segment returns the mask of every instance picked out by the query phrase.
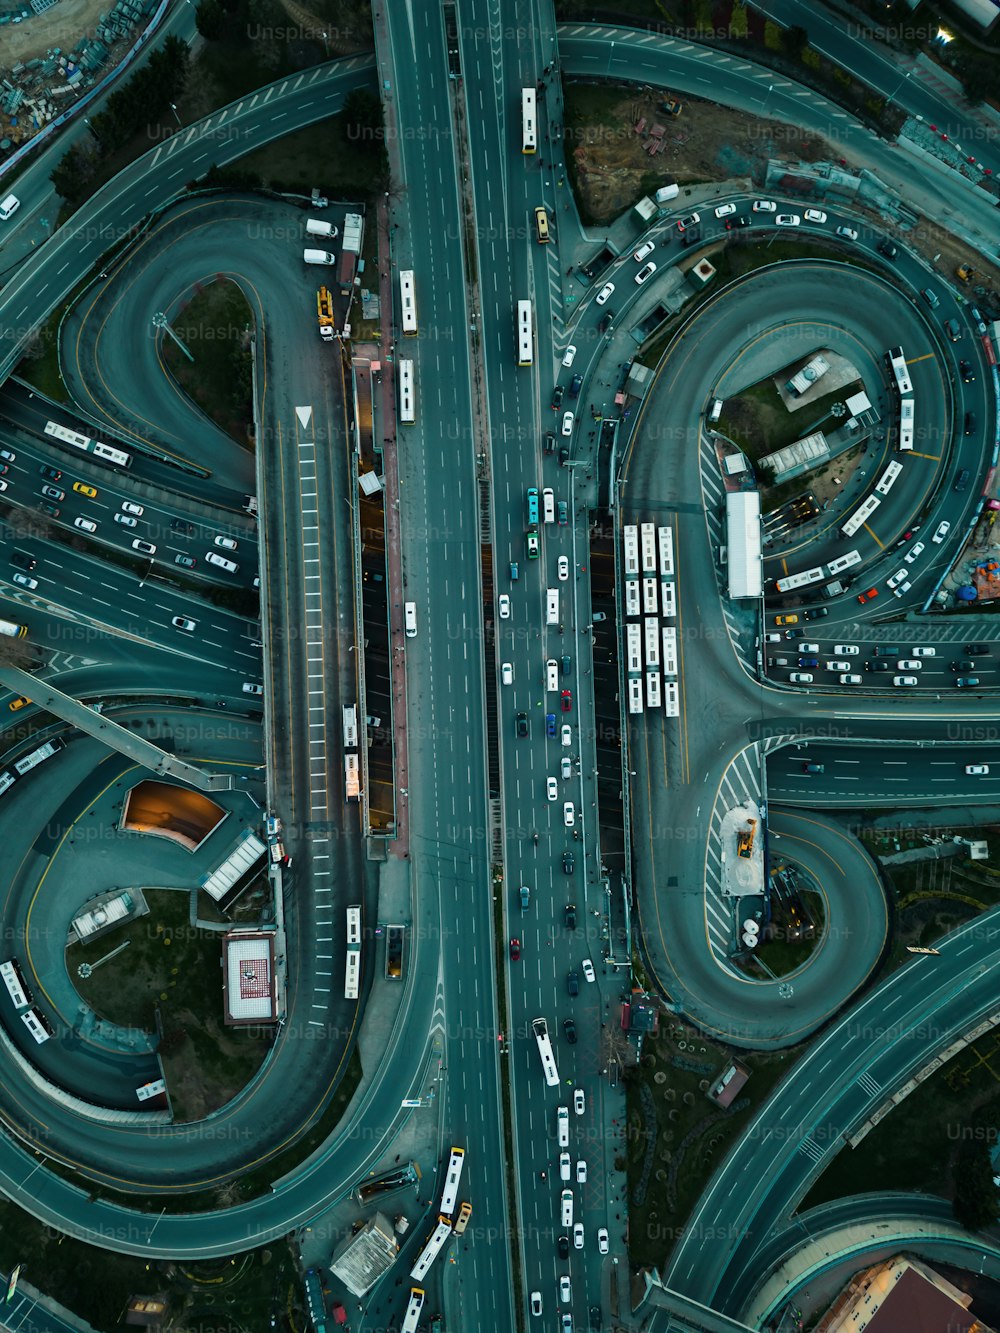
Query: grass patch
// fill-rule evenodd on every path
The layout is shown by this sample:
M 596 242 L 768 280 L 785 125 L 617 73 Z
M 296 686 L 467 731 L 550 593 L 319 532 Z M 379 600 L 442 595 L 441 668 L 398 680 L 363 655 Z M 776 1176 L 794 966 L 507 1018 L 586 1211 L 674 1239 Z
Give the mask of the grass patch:
M 259 176 L 268 187 L 308 194 L 314 186 L 329 198 L 371 201 L 379 189 L 385 189 L 385 179 L 372 170 L 373 149 L 371 143 L 349 131 L 354 124 L 344 113 L 314 125 L 308 126 L 251 152 L 240 160 L 241 167 Z
M 181 389 L 202 412 L 229 436 L 244 446 L 252 449 L 252 362 L 250 344 L 254 323 L 252 311 L 240 287 L 227 279 L 219 279 L 202 288 L 173 320 L 172 329 L 195 358 L 190 361 L 171 336 L 163 337 L 162 344 L 164 361 Z

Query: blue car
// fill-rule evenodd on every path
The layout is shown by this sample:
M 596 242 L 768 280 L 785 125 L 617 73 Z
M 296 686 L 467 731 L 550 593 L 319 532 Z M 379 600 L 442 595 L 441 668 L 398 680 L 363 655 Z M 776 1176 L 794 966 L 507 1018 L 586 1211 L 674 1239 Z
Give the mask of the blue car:
M 556 733 L 556 715 L 553 713 L 546 713 L 546 736 L 555 738 Z
M 509 567 L 510 577 L 511 581 L 518 581 L 519 577 L 519 569 L 517 561 L 511 561 Z

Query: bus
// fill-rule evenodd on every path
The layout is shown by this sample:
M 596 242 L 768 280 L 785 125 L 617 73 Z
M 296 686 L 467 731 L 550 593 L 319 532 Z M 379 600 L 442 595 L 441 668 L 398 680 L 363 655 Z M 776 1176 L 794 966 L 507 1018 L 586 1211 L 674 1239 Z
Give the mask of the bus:
M 48 1040 L 53 1034 L 51 1026 L 41 1013 L 34 1009 L 29 1009 L 20 1015 L 23 1022 L 37 1044 L 42 1044 Z
M 531 302 L 527 300 L 518 300 L 517 305 L 517 332 L 518 366 L 530 366 L 533 361 L 533 328 Z
M 346 908 L 346 926 L 347 936 L 345 974 L 345 999 L 359 999 L 361 949 L 361 905 L 351 905 Z
M 404 335 L 413 336 L 418 333 L 417 314 L 415 302 L 414 270 L 401 270 L 399 275 L 400 291 L 401 325 Z
M 639 569 L 638 527 L 634 525 L 624 525 L 623 530 L 624 558 L 625 568 L 624 572 L 626 577 L 637 577 Z
M 400 419 L 403 424 L 413 424 L 415 420 L 414 369 L 414 364 L 412 360 L 400 359 L 399 364 L 399 391 Z
M 628 710 L 630 714 L 641 714 L 644 710 L 642 677 L 629 677 L 628 682 Z
M 410 1272 L 410 1277 L 415 1281 L 422 1281 L 447 1241 L 451 1235 L 452 1227 L 450 1220 L 440 1215 L 434 1230 L 431 1234 Z
M 913 393 L 912 387 L 902 347 L 890 348 L 886 355 L 886 363 L 893 377 L 895 387 L 900 397 Z
M 146 1101 L 166 1094 L 166 1086 L 165 1082 L 162 1078 L 147 1083 L 140 1086 L 136 1089 L 136 1096 L 139 1101 Z
M 400 1327 L 400 1333 L 416 1333 L 420 1314 L 424 1303 L 425 1293 L 421 1287 L 411 1287 L 407 1307 L 403 1321 Z
M 778 593 L 783 593 L 821 581 L 824 577 L 824 571 L 822 567 L 816 567 L 804 572 L 777 580 L 775 586 Z
M 522 153 L 531 154 L 535 153 L 537 145 L 536 100 L 535 90 L 531 88 L 523 88 L 521 94 L 522 142 Z
M 860 563 L 861 561 L 860 551 L 854 550 L 829 562 L 827 568 L 829 576 L 835 576 Z
M 546 1083 L 550 1087 L 558 1085 L 559 1081 L 558 1071 L 548 1032 L 546 1020 L 541 1017 L 532 1020 L 532 1027 L 541 1060 Z
M 465 1150 L 461 1148 L 452 1146 L 439 1210 L 440 1215 L 449 1217 L 453 1215 L 457 1202 L 458 1191 L 464 1166 Z
M 641 548 L 641 567 L 644 575 L 655 575 L 657 568 L 657 552 L 655 534 L 655 525 L 651 523 L 644 523 L 640 525 Z
M 662 636 L 663 658 L 662 669 L 664 676 L 676 676 L 678 663 L 677 650 L 677 631 L 675 627 L 665 626 L 661 630 Z
M 627 674 L 632 675 L 642 674 L 642 630 L 638 623 L 631 623 L 626 626 L 627 664 Z
M 626 616 L 631 617 L 641 615 L 640 587 L 638 578 L 626 579 L 624 584 L 625 594 Z
M 0 619 L 0 634 L 8 637 L 21 638 L 26 637 L 28 627 Z
M 881 503 L 881 498 L 875 494 L 866 499 L 859 508 L 841 527 L 841 535 L 845 537 L 853 537 L 866 522 L 870 519 Z
M 668 681 L 664 683 L 664 710 L 667 717 L 676 717 L 680 715 L 679 700 L 679 687 L 677 681 Z
M 890 462 L 885 471 L 874 488 L 876 493 L 883 496 L 888 494 L 900 474 L 902 470 L 902 464 L 897 461 Z
M 42 745 L 14 764 L 14 769 L 19 776 L 23 776 L 32 769 L 55 754 L 64 747 L 64 742 L 56 738 Z
M 44 428 L 44 432 L 51 437 L 119 467 L 130 467 L 132 463 L 132 456 L 126 452 L 90 438 L 68 429 L 50 420 Z
M 529 527 L 537 525 L 539 518 L 539 499 L 537 487 L 529 487 L 527 491 L 527 520 Z
M 660 676 L 658 671 L 652 670 L 646 673 L 646 704 L 649 709 L 659 709 L 662 705 Z
M 673 538 L 672 529 L 668 525 L 658 528 L 658 535 L 660 570 L 661 578 L 672 578 L 674 574 Z
M 352 752 L 344 755 L 345 789 L 345 798 L 348 803 L 358 802 L 360 798 L 360 759 L 357 753 Z
M 343 737 L 345 749 L 352 750 L 357 748 L 358 740 L 357 717 L 357 705 L 343 707 L 342 712 Z
M 915 403 L 912 397 L 901 398 L 900 405 L 899 435 L 897 449 L 901 452 L 913 451 L 913 443 L 915 412 Z
M 658 580 L 654 577 L 648 576 L 643 579 L 642 588 L 643 615 L 656 615 L 658 611 Z
M 16 775 L 9 770 L 5 770 L 0 775 L 0 795 L 5 794 L 16 781 Z
M 24 979 L 20 968 L 15 959 L 12 958 L 0 964 L 0 973 L 10 998 L 15 1007 L 19 1011 L 27 1008 L 33 1003 L 31 993 Z
M 644 620 L 645 663 L 647 667 L 659 669 L 660 663 L 659 651 L 660 645 L 660 635 L 658 622 L 653 616 Z

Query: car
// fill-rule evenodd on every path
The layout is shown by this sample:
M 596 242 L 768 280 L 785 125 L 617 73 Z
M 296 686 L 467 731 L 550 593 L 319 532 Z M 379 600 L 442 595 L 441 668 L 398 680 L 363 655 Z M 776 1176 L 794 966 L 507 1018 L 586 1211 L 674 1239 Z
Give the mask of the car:
M 552 776 L 546 777 L 546 793 L 548 801 L 555 801 L 558 797 L 558 786 L 557 779 Z
M 805 611 L 804 616 L 807 621 L 812 621 L 825 618 L 829 615 L 829 608 L 822 606 L 809 609 Z
M 157 549 L 156 545 L 143 539 L 135 538 L 132 542 L 132 549 L 149 556 L 155 555 Z
M 943 326 L 951 341 L 955 342 L 959 341 L 962 335 L 961 328 L 957 320 L 953 318 L 946 319 Z
M 117 512 L 112 516 L 116 522 L 128 528 L 134 528 L 138 525 L 136 518 L 121 512 Z
M 955 683 L 957 688 L 971 688 L 978 687 L 980 683 L 979 677 L 974 676 L 964 676 L 956 679 Z
M 795 214 L 778 214 L 775 219 L 776 226 L 789 227 L 799 226 L 801 222 L 800 216 Z
M 598 293 L 596 297 L 596 304 L 601 306 L 605 305 L 615 290 L 615 284 L 607 281 Z
M 857 656 L 861 653 L 859 646 L 850 644 L 839 644 L 834 646 L 833 652 L 837 657 L 846 656 Z
M 556 734 L 556 715 L 553 713 L 546 713 L 546 736 L 550 738 L 554 738 Z
M 1 459 L 8 463 L 13 463 L 16 459 L 16 452 L 8 449 L 0 449 L 0 459 Z
M 976 416 L 972 411 L 966 411 L 964 419 L 964 432 L 965 436 L 969 436 L 974 433 L 976 426 Z M 959 489 L 957 485 L 955 489 Z
M 18 711 L 31 703 L 31 700 L 24 696 L 17 696 L 10 701 L 8 706 L 10 711 Z
M 244 682 L 242 685 L 242 692 L 253 697 L 263 697 L 264 693 L 264 689 L 262 685 L 250 682 Z
M 655 243 L 652 241 L 646 241 L 633 255 L 633 259 L 637 262 L 641 263 L 649 255 L 653 253 L 655 249 Z
M 791 672 L 789 678 L 791 683 L 813 684 L 813 674 L 800 672 Z
M 836 228 L 836 235 L 854 242 L 858 240 L 858 231 L 850 226 L 843 225 Z
M 567 346 L 563 355 L 561 363 L 564 368 L 568 368 L 572 366 L 574 360 L 577 353 L 577 349 L 575 345 L 571 344 Z
M 745 216 L 741 215 L 736 215 L 727 220 L 725 224 L 726 229 L 745 228 L 751 225 L 751 220 Z
M 574 428 L 575 415 L 572 411 L 568 411 L 563 414 L 561 429 L 562 436 L 567 437 L 571 436 Z
M 898 248 L 892 241 L 887 238 L 881 238 L 876 247 L 879 253 L 892 260 L 895 260 L 898 254 Z
M 568 1151 L 562 1151 L 559 1155 L 559 1171 L 560 1179 L 565 1182 L 569 1182 L 571 1178 L 571 1159 Z M 567 1257 L 565 1254 L 559 1257 Z
M 970 659 L 963 659 L 952 662 L 949 669 L 953 672 L 966 672 L 975 670 L 975 662 Z
M 12 574 L 12 579 L 14 583 L 30 590 L 38 589 L 38 580 L 19 572 Z
M 186 568 L 194 568 L 197 563 L 196 558 L 179 552 L 174 558 L 174 564 Z
M 774 213 L 777 211 L 777 204 L 769 200 L 758 200 L 753 203 L 753 212 Z
M 779 615 L 774 617 L 774 625 L 779 626 L 794 625 L 799 623 L 799 617 L 794 614 L 789 615 Z
M 567 850 L 562 853 L 562 869 L 565 874 L 572 874 L 574 870 L 575 860 L 573 853 Z
M 539 1316 L 543 1313 L 542 1298 L 540 1291 L 533 1291 L 530 1296 L 530 1311 L 533 1316 Z
M 715 218 L 720 219 L 731 215 L 736 212 L 736 205 L 733 203 L 726 203 L 715 208 L 714 212 Z
M 564 924 L 567 929 L 576 929 L 576 903 L 570 903 L 565 905 L 564 910 Z
M 918 659 L 904 659 L 897 660 L 897 670 L 902 671 L 912 671 L 922 669 L 922 662 Z
M 188 617 L 176 616 L 171 619 L 172 626 L 180 630 L 187 632 L 193 632 L 196 628 L 196 622 Z
M 583 1115 L 585 1111 L 585 1091 L 581 1088 L 575 1088 L 573 1096 L 573 1105 L 575 1114 L 579 1115 Z
M 574 1248 L 581 1249 L 584 1247 L 584 1228 L 582 1223 L 578 1221 L 574 1224 L 573 1233 L 573 1240 Z M 582 1162 L 578 1162 L 577 1167 L 577 1181 L 580 1182 L 581 1178 L 579 1174 L 579 1169 L 581 1165 L 586 1169 L 586 1164 Z M 585 1181 L 585 1173 L 583 1178 Z
M 552 410 L 557 411 L 561 406 L 565 391 L 565 386 L 559 384 L 554 387 L 550 405 Z
M 570 1252 L 570 1241 L 568 1236 L 564 1234 L 557 1237 L 557 1252 L 560 1259 L 568 1259 Z M 565 1178 L 568 1182 L 570 1178 L 568 1170 Z M 569 1154 L 565 1154 L 568 1161 Z
M 568 558 L 564 555 L 559 555 L 557 562 L 557 576 L 560 581 L 564 581 L 568 580 L 569 572 L 569 565 Z
M 591 960 L 589 958 L 582 960 L 581 967 L 585 980 L 589 983 L 594 983 L 596 979 L 595 969 Z
M 824 211 L 815 209 L 806 209 L 804 212 L 804 217 L 807 221 L 818 224 L 824 224 L 827 220 L 827 215 Z
M 861 675 L 848 673 L 846 674 L 841 674 L 838 682 L 842 685 L 860 685 L 863 679 Z
M 898 598 L 903 597 L 910 589 L 912 585 L 910 580 L 908 580 L 903 583 L 893 590 L 893 595 Z
M 48 498 L 52 500 L 62 502 L 65 498 L 65 491 L 58 487 L 46 484 L 41 487 L 41 493 Z
M 904 557 L 905 563 L 912 564 L 925 549 L 925 543 L 921 542 L 917 542 L 909 552 Z
M 568 724 L 562 724 L 560 729 L 561 745 L 568 748 L 572 743 L 572 727 Z
M 570 1278 L 563 1274 L 559 1279 L 559 1299 L 564 1304 L 570 1304 L 572 1295 Z
M 765 643 L 773 643 L 777 642 L 779 643 L 783 641 L 783 634 L 776 632 L 767 632 L 764 636 Z
M 539 552 L 539 545 L 537 532 L 532 531 L 527 534 L 526 540 L 527 556 L 529 560 L 538 558 Z
M 560 701 L 561 710 L 565 713 L 571 711 L 572 707 L 572 693 L 569 689 L 565 689 L 561 692 Z
M 0 463 L 0 475 L 6 475 L 9 470 L 9 466 L 5 463 Z
M 511 662 L 504 662 L 501 667 L 501 683 L 506 686 L 512 685 L 513 681 L 513 667 Z
M 918 685 L 918 677 L 911 675 L 894 675 L 892 681 L 893 686 L 898 687 L 911 687 Z
M 582 375 L 578 374 L 574 374 L 569 385 L 569 397 L 574 398 L 578 397 L 582 387 L 583 379 Z
M 96 521 L 81 516 L 73 519 L 73 526 L 81 530 L 92 533 L 97 531 L 98 525 Z
M 213 540 L 215 546 L 226 550 L 234 551 L 238 549 L 238 541 L 234 538 L 222 535 L 216 535 Z
M 963 650 L 966 655 L 970 657 L 979 657 L 991 655 L 991 645 L 984 643 L 969 643 L 964 646 Z
M 509 565 L 509 574 L 511 581 L 518 581 L 519 577 L 519 567 L 517 561 L 511 561 Z
M 72 490 L 77 493 L 84 495 L 90 498 L 97 498 L 98 492 L 96 488 L 84 482 L 78 481 L 73 483 Z
M 140 518 L 144 512 L 144 506 L 140 504 L 130 501 L 123 501 L 121 505 L 122 511 Z
M 959 360 L 959 370 L 962 380 L 967 383 L 974 382 L 976 377 L 971 364 L 968 360 Z
M 767 657 L 767 665 L 770 667 L 788 667 L 793 665 L 791 659 L 783 656 Z
M 928 306 L 932 309 L 938 308 L 940 304 L 939 298 L 933 290 L 929 288 L 925 288 L 921 290 L 921 295 Z
M 10 554 L 10 563 L 19 568 L 30 572 L 34 569 L 37 563 L 37 559 L 29 553 L 16 550 Z
M 887 579 L 887 586 L 890 589 L 894 589 L 906 579 L 908 572 L 905 568 L 898 571 Z
M 970 317 L 976 326 L 977 332 L 981 335 L 985 335 L 987 331 L 986 325 L 979 310 L 976 306 L 969 306 L 969 313 Z
M 572 997 L 576 997 L 579 993 L 579 976 L 576 971 L 570 970 L 567 974 L 567 992 Z
M 832 672 L 841 672 L 848 671 L 850 667 L 850 663 L 846 661 L 836 660 L 827 660 L 825 664 L 825 669 Z
M 681 234 L 694 229 L 700 225 L 700 213 L 695 212 L 683 218 L 679 219 L 676 223 L 677 232 Z
M 521 947 L 520 940 L 516 938 L 511 938 L 509 942 L 509 954 L 511 961 L 519 961 L 521 956 Z
M 570 655 L 564 653 L 560 658 L 560 668 L 562 676 L 566 677 L 571 674 L 572 664 Z
M 819 664 L 819 660 L 815 657 L 809 656 L 811 657 L 799 657 L 796 664 L 801 668 L 818 668 Z
M 572 1018 L 568 1018 L 563 1021 L 563 1031 L 567 1041 L 570 1044 L 576 1044 L 577 1040 L 577 1035 L 575 1022 Z
M 990 768 L 988 764 L 971 764 L 965 766 L 964 771 L 966 775 L 984 776 L 990 774 Z
M 42 502 L 36 507 L 42 512 L 54 519 L 58 519 L 60 515 L 61 511 L 59 507 L 49 502 Z M 6 489 L 6 483 L 3 488 Z
M 62 477 L 62 471 L 49 465 L 41 465 L 39 471 L 41 476 L 53 482 L 58 482 Z
M 936 649 L 932 646 L 918 646 L 913 648 L 912 653 L 915 658 L 931 658 L 936 656 Z
M 817 654 L 819 651 L 819 643 L 804 642 L 799 643 L 799 652 L 807 654 Z
M 865 662 L 865 670 L 877 672 L 888 672 L 892 670 L 892 664 L 885 660 L 877 660 L 873 662 Z
M 498 599 L 498 607 L 500 619 L 509 619 L 511 616 L 511 607 L 510 596 L 507 594 L 501 594 Z
M 604 334 L 609 333 L 612 329 L 615 312 L 610 309 L 599 321 L 597 327 L 599 333 Z
M 527 714 L 522 711 L 516 714 L 515 724 L 516 730 L 516 736 L 519 738 L 526 738 L 529 734 L 529 724 Z
M 636 274 L 634 280 L 637 286 L 644 284 L 647 280 L 656 270 L 657 266 L 655 262 L 650 261 Z
M 600 1305 L 592 1305 L 589 1309 L 589 1320 L 591 1329 L 598 1333 L 602 1328 L 602 1315 Z
M 564 802 L 563 807 L 563 813 L 564 825 L 571 828 L 575 823 L 575 805 L 571 802 Z
M 556 443 L 556 437 L 554 432 L 549 431 L 544 434 L 543 439 L 543 446 L 544 452 L 548 455 L 555 453 Z
M 170 519 L 170 529 L 175 532 L 190 535 L 195 532 L 195 525 L 188 521 L 178 517 Z
M 565 445 L 560 447 L 559 454 L 559 466 L 565 466 L 569 463 L 571 456 L 571 452 L 569 447 Z M 566 502 L 559 502 L 564 504 Z
M 879 593 L 877 588 L 873 587 L 868 590 L 859 594 L 858 595 L 857 599 L 859 603 L 864 603 L 878 597 Z

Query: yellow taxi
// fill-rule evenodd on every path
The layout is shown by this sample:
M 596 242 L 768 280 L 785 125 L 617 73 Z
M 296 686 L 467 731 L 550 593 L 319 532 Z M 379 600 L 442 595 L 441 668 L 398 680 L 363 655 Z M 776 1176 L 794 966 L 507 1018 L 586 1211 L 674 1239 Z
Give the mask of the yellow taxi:
M 72 487 L 73 491 L 91 498 L 95 498 L 99 495 L 96 488 L 84 482 L 78 481 L 73 483 Z
M 31 700 L 23 696 L 16 696 L 9 704 L 10 711 L 16 711 L 31 703 Z
M 774 617 L 774 624 L 777 626 L 788 626 L 797 624 L 799 621 L 799 617 L 793 614 L 791 615 L 779 615 Z

